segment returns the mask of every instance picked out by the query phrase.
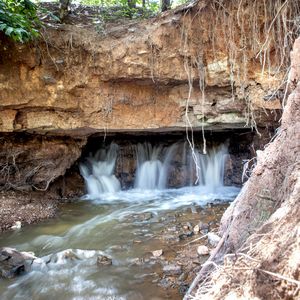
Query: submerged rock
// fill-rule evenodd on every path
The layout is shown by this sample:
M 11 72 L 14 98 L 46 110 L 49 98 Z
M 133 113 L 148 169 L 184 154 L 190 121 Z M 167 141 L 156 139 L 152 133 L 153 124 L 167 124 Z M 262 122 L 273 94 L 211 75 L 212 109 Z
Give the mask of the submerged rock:
M 167 265 L 163 267 L 163 270 L 164 274 L 168 276 L 177 275 L 181 274 L 182 270 L 182 267 L 178 265 L 172 264 L 168 265 Z

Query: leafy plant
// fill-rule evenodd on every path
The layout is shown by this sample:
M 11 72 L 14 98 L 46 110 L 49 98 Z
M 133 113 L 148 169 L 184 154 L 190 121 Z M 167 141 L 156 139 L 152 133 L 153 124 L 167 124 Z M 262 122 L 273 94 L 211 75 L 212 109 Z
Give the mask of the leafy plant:
M 25 42 L 39 36 L 39 33 L 37 29 L 40 23 L 36 13 L 37 11 L 37 6 L 29 0 L 0 0 L 0 31 L 3 31 L 4 33 L 15 41 L 21 42 Z

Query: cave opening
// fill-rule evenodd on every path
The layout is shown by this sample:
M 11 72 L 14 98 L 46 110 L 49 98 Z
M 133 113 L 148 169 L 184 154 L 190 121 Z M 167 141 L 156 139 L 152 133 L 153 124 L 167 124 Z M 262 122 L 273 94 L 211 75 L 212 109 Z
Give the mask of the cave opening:
M 192 139 L 190 133 L 189 135 L 194 144 L 194 156 L 187 140 L 186 132 L 180 131 L 158 133 L 148 132 L 96 134 L 90 136 L 82 152 L 81 157 L 77 163 L 77 169 L 85 179 L 92 174 L 92 177 L 112 176 L 118 180 L 112 179 L 113 186 L 108 187 L 108 191 L 126 190 L 138 187 L 143 188 L 178 188 L 200 184 L 219 184 L 211 181 L 221 180 L 223 185 L 240 187 L 242 183 L 243 163 L 254 156 L 252 145 L 255 138 L 255 132 L 244 129 L 215 132 L 207 131 L 205 135 L 208 153 L 203 156 L 203 140 L 201 131 L 194 131 Z M 222 172 L 222 179 L 214 179 L 217 175 L 213 174 L 207 177 L 204 173 L 209 171 L 200 169 L 206 169 L 211 160 L 212 172 Z M 218 166 L 213 162 L 217 160 L 216 155 L 224 155 L 223 170 L 217 170 Z M 105 177 L 102 186 L 107 184 Z M 200 171 L 200 176 L 197 172 L 197 166 Z M 100 192 L 106 189 L 99 187 Z M 111 145 L 115 145 L 113 150 Z

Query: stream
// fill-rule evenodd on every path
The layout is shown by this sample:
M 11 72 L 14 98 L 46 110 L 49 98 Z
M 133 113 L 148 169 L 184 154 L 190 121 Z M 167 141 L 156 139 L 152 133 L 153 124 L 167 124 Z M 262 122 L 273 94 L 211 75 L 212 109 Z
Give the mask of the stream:
M 209 193 L 205 187 L 198 186 L 177 189 L 155 190 L 146 190 L 134 189 L 127 191 L 101 194 L 97 199 L 79 199 L 71 203 L 62 204 L 58 217 L 36 225 L 30 225 L 13 232 L 7 232 L 0 235 L 0 247 L 5 246 L 13 247 L 20 251 L 32 251 L 37 256 L 42 258 L 42 263 L 33 267 L 33 270 L 15 279 L 0 279 L 0 294 L 2 300 L 21 299 L 125 299 L 179 299 L 183 298 L 178 289 L 165 284 L 167 275 L 178 277 L 184 272 L 175 270 L 173 274 L 165 274 L 162 270 L 167 265 L 176 263 L 180 265 L 180 252 L 183 245 L 199 236 L 193 233 L 192 227 L 200 222 L 210 225 L 212 229 L 219 220 L 228 203 L 238 194 L 239 189 L 234 187 L 220 187 Z M 96 262 L 100 254 L 113 260 L 111 264 L 103 265 Z M 164 253 L 159 257 L 154 257 L 152 252 L 161 249 Z

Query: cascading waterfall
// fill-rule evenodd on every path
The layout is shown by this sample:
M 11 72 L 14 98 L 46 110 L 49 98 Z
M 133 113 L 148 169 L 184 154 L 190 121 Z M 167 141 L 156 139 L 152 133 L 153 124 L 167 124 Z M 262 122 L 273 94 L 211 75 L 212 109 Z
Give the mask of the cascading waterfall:
M 182 172 L 184 172 L 185 176 L 181 182 L 183 186 L 199 186 L 204 187 L 208 191 L 214 191 L 216 188 L 224 186 L 223 182 L 224 180 L 224 168 L 228 151 L 228 146 L 224 144 L 209 149 L 207 154 L 203 154 L 196 148 L 193 149 L 195 155 L 192 155 L 192 150 L 189 146 L 187 142 L 184 142 L 180 147 L 179 155 L 181 152 L 181 161 L 180 163 Z
M 202 154 L 199 150 L 194 149 L 195 154 L 192 158 L 192 152 L 186 143 L 175 143 L 171 146 L 155 145 L 145 142 L 136 145 L 136 169 L 134 185 L 135 189 L 148 190 L 162 190 L 167 188 L 170 180 L 171 176 L 175 176 L 173 172 L 181 173 L 181 181 L 177 180 L 178 186 L 193 186 L 197 185 L 205 188 L 206 191 L 213 192 L 219 187 L 223 187 L 224 167 L 227 151 L 227 146 L 223 144 L 217 147 L 211 148 L 206 155 Z M 119 181 L 114 174 L 118 152 L 118 147 L 115 143 L 111 143 L 110 146 L 99 150 L 94 156 L 90 155 L 85 162 L 80 164 L 80 172 L 84 179 L 89 197 L 95 198 L 103 193 L 120 191 L 121 185 Z
M 158 146 L 153 146 L 149 143 L 142 144 L 137 144 L 137 169 L 134 187 L 136 188 L 143 189 L 162 189 L 166 188 L 168 173 L 169 165 L 173 155 L 178 145 L 174 143 L 172 146 L 165 148 L 160 145 Z
M 88 195 L 92 197 L 96 197 L 100 194 L 108 192 L 116 192 L 120 190 L 121 186 L 119 181 L 114 174 L 115 166 L 116 161 L 118 152 L 118 146 L 112 142 L 108 149 L 102 149 L 98 150 L 96 154 L 87 158 L 85 163 L 80 163 L 80 172 L 85 181 Z
M 228 151 L 226 145 L 222 145 L 212 149 L 207 152 L 209 153 L 205 155 L 198 152 L 197 151 L 196 155 L 199 165 L 199 185 L 204 186 L 211 191 L 218 187 L 223 186 L 224 174 L 224 169 L 225 161 Z

